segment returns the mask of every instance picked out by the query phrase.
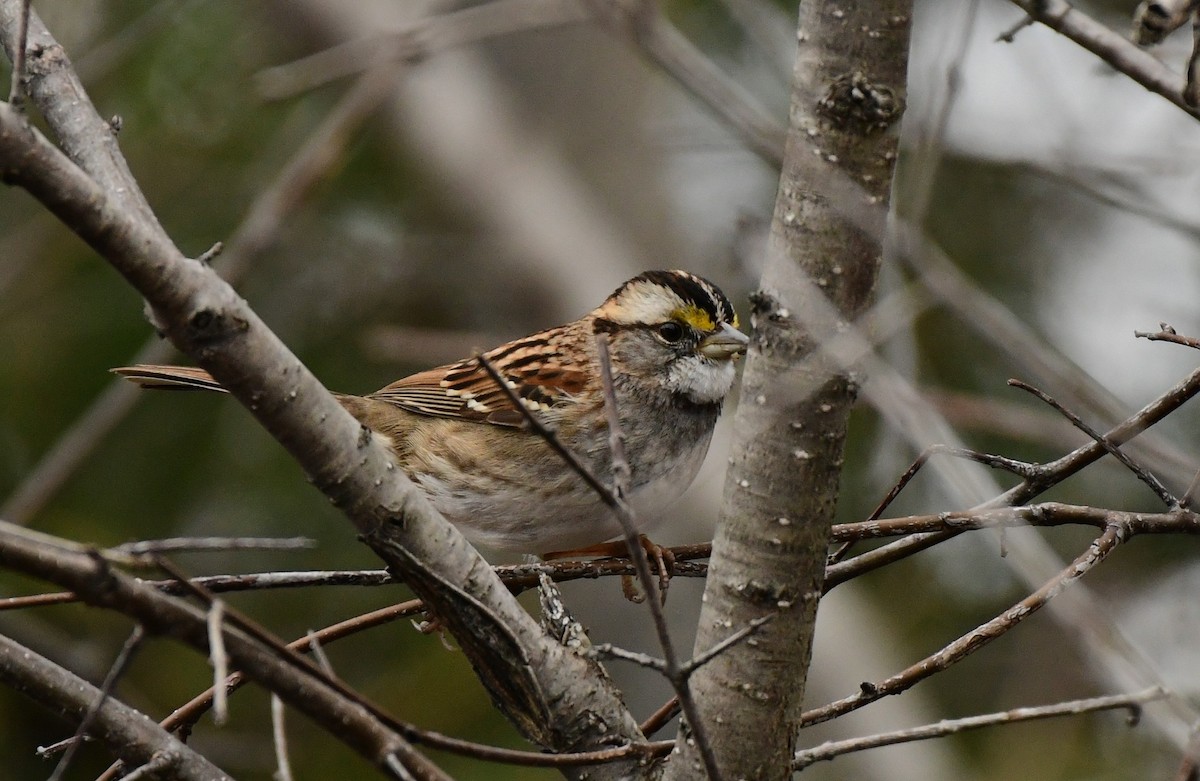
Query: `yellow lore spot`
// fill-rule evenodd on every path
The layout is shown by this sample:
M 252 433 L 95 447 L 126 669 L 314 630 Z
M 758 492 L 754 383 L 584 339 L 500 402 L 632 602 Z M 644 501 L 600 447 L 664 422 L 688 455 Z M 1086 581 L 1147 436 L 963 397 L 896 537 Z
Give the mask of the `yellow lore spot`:
M 671 314 L 671 319 L 685 323 L 702 333 L 707 333 L 715 330 L 715 324 L 709 314 L 700 308 L 693 305 L 689 305 L 675 310 Z

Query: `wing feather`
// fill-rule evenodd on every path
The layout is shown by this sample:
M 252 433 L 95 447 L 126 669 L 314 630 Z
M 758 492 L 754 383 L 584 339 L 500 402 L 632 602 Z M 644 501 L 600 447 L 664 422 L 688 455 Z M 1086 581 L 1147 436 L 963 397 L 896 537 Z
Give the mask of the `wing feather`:
M 524 418 L 503 390 L 499 388 L 477 359 L 471 358 L 452 364 L 424 371 L 399 380 L 368 396 L 417 414 L 459 419 L 507 427 L 521 427 Z M 579 343 L 565 327 L 538 333 L 496 348 L 484 354 L 527 407 L 536 412 L 544 412 L 569 401 L 583 390 L 589 374 L 578 366 L 569 366 L 562 349 L 569 343 Z

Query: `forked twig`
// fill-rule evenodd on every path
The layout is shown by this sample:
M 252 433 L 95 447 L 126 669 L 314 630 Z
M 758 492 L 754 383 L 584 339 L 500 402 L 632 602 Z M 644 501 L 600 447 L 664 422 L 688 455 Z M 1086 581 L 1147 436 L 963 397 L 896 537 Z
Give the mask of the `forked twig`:
M 1007 384 L 1032 394 L 1056 410 L 1077 428 L 1103 447 L 1111 455 L 1130 470 L 1140 480 L 1144 483 L 1169 507 L 1178 506 L 1178 501 L 1155 476 L 1143 467 L 1136 463 L 1115 444 L 1110 441 L 1105 435 L 1098 432 L 1044 391 L 1020 380 L 1010 379 Z
M 1149 341 L 1161 341 L 1168 342 L 1196 349 L 1200 349 L 1200 340 L 1194 337 L 1190 337 L 1178 334 L 1174 328 L 1166 323 L 1160 323 L 1160 331 L 1156 332 L 1152 332 L 1134 331 L 1135 338 L 1143 338 Z
M 1036 467 L 1028 463 L 1000 456 L 942 444 L 935 444 L 923 451 L 904 472 L 870 515 L 864 520 L 868 523 L 878 519 L 929 460 L 934 455 L 944 454 L 973 461 L 983 465 L 1004 470 L 1022 478 L 1030 478 L 1036 474 Z M 827 564 L 834 564 L 842 560 L 852 547 L 855 540 L 849 540 L 828 556 Z
M 978 509 L 1022 505 L 1098 460 L 1108 452 L 1099 442 L 1094 441 L 1085 444 L 1054 461 L 1034 466 L 1034 473 Z M 827 567 L 824 587 L 826 591 L 841 583 L 934 546 L 959 534 L 956 529 L 926 534 L 916 534 Z M 1130 417 L 1106 433 L 1104 437 L 1112 445 L 1121 446 L 1171 414 L 1200 391 L 1200 370 L 1199 368 Z
M 859 693 L 802 713 L 800 723 L 804 727 L 830 720 L 862 707 L 885 696 L 898 694 L 936 673 L 948 668 L 1005 633 L 1042 608 L 1048 601 L 1077 580 L 1106 558 L 1129 534 L 1121 524 L 1110 524 L 1088 549 L 1034 592 L 999 615 L 946 646 L 939 651 L 879 683 L 864 682 Z
M 134 627 L 111 666 L 95 698 L 81 720 L 72 738 L 38 751 L 40 756 L 48 756 L 62 748 L 66 748 L 50 777 L 50 781 L 59 781 L 65 774 L 101 708 L 144 640 L 145 634 L 143 627 L 139 624 Z

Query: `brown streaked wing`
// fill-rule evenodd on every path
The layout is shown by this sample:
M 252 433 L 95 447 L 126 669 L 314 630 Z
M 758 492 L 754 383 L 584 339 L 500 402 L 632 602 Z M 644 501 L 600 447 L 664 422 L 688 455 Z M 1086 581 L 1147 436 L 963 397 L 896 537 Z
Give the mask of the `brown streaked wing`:
M 523 417 L 478 361 L 473 358 L 415 374 L 397 381 L 368 396 L 418 414 L 455 418 L 517 428 L 523 424 Z M 584 389 L 587 373 L 579 368 L 565 365 L 556 344 L 560 329 L 535 334 L 484 353 L 520 397 L 533 409 L 551 407 Z

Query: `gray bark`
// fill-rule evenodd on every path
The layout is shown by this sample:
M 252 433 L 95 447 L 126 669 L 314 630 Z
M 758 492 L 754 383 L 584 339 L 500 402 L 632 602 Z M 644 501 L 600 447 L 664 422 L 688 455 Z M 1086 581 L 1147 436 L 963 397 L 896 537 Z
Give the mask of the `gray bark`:
M 149 773 L 149 778 L 185 781 L 229 781 L 229 776 L 142 713 L 109 696 L 97 710 L 87 734 L 103 743 L 113 754 L 122 758 L 131 770 L 153 762 L 157 770 Z M 100 696 L 100 690 L 49 660 L 0 634 L 0 681 L 25 695 L 40 705 L 77 724 Z
M 831 523 L 835 509 L 847 420 L 857 391 L 853 373 L 822 356 L 819 347 L 869 304 L 880 260 L 879 238 L 854 205 L 825 186 L 847 177 L 862 186 L 872 200 L 887 202 L 895 162 L 896 136 L 888 127 L 899 117 L 904 89 L 911 8 L 907 1 L 862 4 L 803 3 L 788 139 L 761 287 L 753 300 L 754 335 L 742 385 L 733 452 L 695 646 L 697 654 L 721 641 L 756 617 L 774 615 L 772 623 L 699 670 L 692 684 L 723 774 L 729 778 L 786 779 L 794 748 Z M 666 779 L 693 778 L 699 755 L 682 733 Z

